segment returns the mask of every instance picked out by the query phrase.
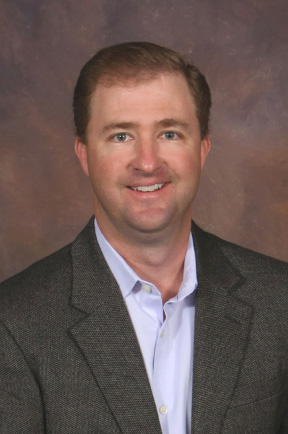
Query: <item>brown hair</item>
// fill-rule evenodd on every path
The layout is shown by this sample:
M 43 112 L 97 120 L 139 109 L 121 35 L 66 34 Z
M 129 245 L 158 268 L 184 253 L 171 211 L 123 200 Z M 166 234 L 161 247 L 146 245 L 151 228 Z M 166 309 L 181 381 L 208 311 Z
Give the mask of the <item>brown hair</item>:
M 101 49 L 83 66 L 76 84 L 74 92 L 73 105 L 76 134 L 84 143 L 86 140 L 86 131 L 88 123 L 90 119 L 90 111 L 91 99 L 96 86 L 99 82 L 103 83 L 107 86 L 111 86 L 116 83 L 124 83 L 128 81 L 142 81 L 152 79 L 160 73 L 166 72 L 169 73 L 177 72 L 182 74 L 186 80 L 196 105 L 196 112 L 199 124 L 201 137 L 202 139 L 208 134 L 209 128 L 209 118 L 211 103 L 211 96 L 209 87 L 203 74 L 193 65 L 189 63 L 178 53 L 170 49 L 148 42 L 128 42 Z

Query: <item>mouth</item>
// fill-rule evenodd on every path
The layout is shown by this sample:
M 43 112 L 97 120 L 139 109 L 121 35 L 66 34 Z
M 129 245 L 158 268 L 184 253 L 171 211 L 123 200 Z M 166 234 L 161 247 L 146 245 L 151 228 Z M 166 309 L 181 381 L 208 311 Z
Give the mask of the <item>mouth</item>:
M 135 191 L 144 192 L 153 192 L 162 189 L 165 184 L 166 183 L 157 183 L 152 185 L 146 186 L 129 187 L 129 188 Z

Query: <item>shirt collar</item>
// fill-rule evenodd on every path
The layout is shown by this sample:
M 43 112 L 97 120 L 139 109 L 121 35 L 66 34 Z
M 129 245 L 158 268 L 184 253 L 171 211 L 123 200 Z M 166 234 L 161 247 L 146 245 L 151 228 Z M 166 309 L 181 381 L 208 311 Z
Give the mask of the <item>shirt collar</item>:
M 143 283 L 147 283 L 152 286 L 155 286 L 149 282 L 142 281 L 139 277 L 123 258 L 111 245 L 106 239 L 102 233 L 95 218 L 94 222 L 96 238 L 107 263 L 117 282 L 124 298 L 128 296 L 138 282 Z M 183 280 L 178 293 L 175 299 L 180 300 L 184 298 L 195 290 L 197 283 L 196 260 L 192 234 L 190 233 L 184 265 Z

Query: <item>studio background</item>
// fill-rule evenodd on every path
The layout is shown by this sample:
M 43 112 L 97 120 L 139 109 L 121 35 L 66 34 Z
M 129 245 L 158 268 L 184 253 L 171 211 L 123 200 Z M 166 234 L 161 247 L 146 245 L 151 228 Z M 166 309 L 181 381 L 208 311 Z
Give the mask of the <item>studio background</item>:
M 205 74 L 212 90 L 213 100 L 211 127 L 212 148 L 204 171 L 198 195 L 193 208 L 194 220 L 203 228 L 233 242 L 271 256 L 288 261 L 287 223 L 288 219 L 288 148 L 287 143 L 288 55 L 288 4 L 286 0 L 141 0 L 0 0 L 0 125 L 1 133 L 0 183 L 1 223 L 0 248 L 0 281 L 8 277 L 73 240 L 92 214 L 92 195 L 89 181 L 82 172 L 74 153 L 74 139 L 71 102 L 74 85 L 82 65 L 100 48 L 120 42 L 146 40 L 173 48 L 188 56 Z

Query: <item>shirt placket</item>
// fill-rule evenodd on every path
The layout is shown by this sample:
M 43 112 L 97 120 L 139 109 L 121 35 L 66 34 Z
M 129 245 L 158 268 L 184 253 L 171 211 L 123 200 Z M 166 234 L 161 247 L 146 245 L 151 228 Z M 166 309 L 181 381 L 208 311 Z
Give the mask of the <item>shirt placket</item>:
M 166 318 L 159 331 L 155 347 L 153 371 L 152 384 L 155 402 L 156 404 L 162 431 L 165 434 L 169 432 L 169 419 L 173 418 L 174 398 L 174 394 L 171 388 L 171 377 L 173 374 L 171 371 L 170 357 L 172 349 L 171 346 L 172 343 L 170 333 L 171 317 L 175 308 L 175 303 L 170 303 L 165 306 L 169 309 L 166 310 Z

